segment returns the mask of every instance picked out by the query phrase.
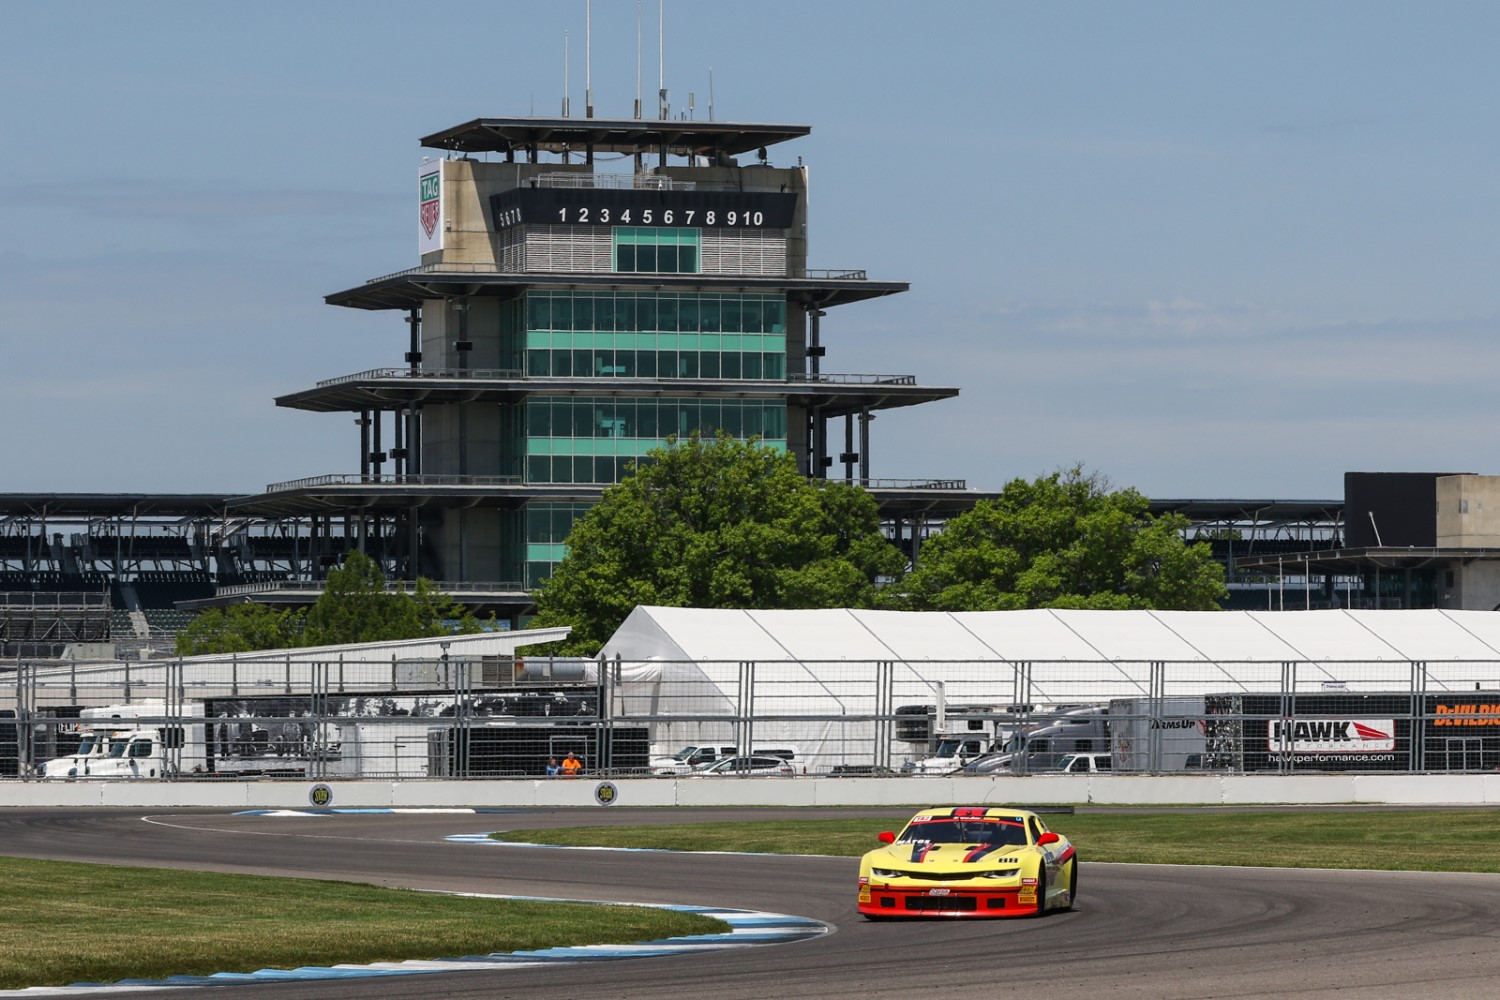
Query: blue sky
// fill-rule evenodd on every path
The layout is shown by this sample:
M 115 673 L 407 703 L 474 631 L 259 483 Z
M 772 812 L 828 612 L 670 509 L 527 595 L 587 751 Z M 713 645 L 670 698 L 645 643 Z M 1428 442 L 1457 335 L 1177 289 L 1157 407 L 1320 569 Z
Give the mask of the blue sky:
M 706 119 L 711 69 L 717 119 L 811 124 L 812 136 L 772 150 L 773 163 L 802 157 L 812 171 L 811 264 L 912 282 L 909 294 L 835 310 L 825 322 L 826 371 L 901 374 L 963 389 L 958 400 L 881 414 L 871 429 L 874 476 L 962 478 L 984 489 L 1080 462 L 1153 497 L 1340 497 L 1344 470 L 1499 472 L 1489 413 L 1500 378 L 1500 190 L 1497 186 L 1500 4 L 1351 2 L 1153 3 L 667 2 L 665 65 L 673 108 Z M 564 30 L 569 31 L 572 110 L 583 114 L 584 1 L 445 3 L 32 3 L 7 6 L 8 56 L 0 66 L 0 120 L 10 153 L 0 173 L 0 335 L 6 372 L 0 409 L 7 431 L 0 491 L 259 492 L 268 482 L 358 469 L 351 417 L 276 409 L 271 399 L 326 378 L 401 362 L 406 333 L 398 316 L 326 307 L 321 296 L 416 263 L 413 181 L 421 136 L 473 118 L 560 111 Z M 594 0 L 593 81 L 596 115 L 628 116 L 635 96 L 636 2 Z M 644 91 L 650 109 L 657 81 L 657 0 L 644 3 Z

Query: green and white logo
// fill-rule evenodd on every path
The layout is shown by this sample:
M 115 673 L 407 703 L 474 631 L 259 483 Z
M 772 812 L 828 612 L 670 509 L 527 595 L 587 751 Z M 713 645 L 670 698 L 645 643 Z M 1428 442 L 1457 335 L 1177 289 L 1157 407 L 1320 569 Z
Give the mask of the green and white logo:
M 435 235 L 440 213 L 441 183 L 441 174 L 437 170 L 420 176 L 420 220 L 423 232 L 430 239 Z

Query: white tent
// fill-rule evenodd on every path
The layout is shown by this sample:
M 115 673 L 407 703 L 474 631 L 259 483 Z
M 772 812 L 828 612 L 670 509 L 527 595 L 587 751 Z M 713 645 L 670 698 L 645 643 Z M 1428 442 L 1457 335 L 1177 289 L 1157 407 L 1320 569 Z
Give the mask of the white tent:
M 913 613 L 841 609 L 762 611 L 637 607 L 604 646 L 603 655 L 621 664 L 615 705 L 620 716 L 649 722 L 657 744 L 746 738 L 742 717 L 759 717 L 749 740 L 797 741 L 809 757 L 853 759 L 855 745 L 868 749 L 878 737 L 872 721 L 907 705 L 1036 705 L 1040 708 L 1115 699 L 1290 691 L 1378 692 L 1500 690 L 1500 614 L 1472 611 L 1181 612 L 1032 610 L 1007 612 Z

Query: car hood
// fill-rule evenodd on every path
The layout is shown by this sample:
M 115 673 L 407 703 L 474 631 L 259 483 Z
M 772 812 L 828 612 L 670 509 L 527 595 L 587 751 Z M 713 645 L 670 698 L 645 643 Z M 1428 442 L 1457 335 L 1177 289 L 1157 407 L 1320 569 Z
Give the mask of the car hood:
M 1032 857 L 1038 853 L 1038 849 L 1030 846 L 972 844 L 935 844 L 917 842 L 896 844 L 867 853 L 864 860 L 872 867 L 902 871 L 959 871 L 1003 867 L 1014 867 L 1020 859 Z

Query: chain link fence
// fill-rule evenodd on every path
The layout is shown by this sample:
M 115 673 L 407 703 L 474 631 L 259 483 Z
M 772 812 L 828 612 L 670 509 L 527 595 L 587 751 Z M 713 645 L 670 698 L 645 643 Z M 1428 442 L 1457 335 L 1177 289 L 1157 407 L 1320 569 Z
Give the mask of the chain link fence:
M 258 655 L 204 662 L 181 660 L 66 665 L 18 663 L 0 697 L 0 777 L 26 780 L 425 779 L 567 778 L 572 754 L 580 773 L 609 776 L 846 776 L 966 773 L 1000 775 L 1076 770 L 1148 773 L 1474 772 L 1500 770 L 1500 661 L 1279 662 L 627 661 L 396 658 L 376 663 Z

